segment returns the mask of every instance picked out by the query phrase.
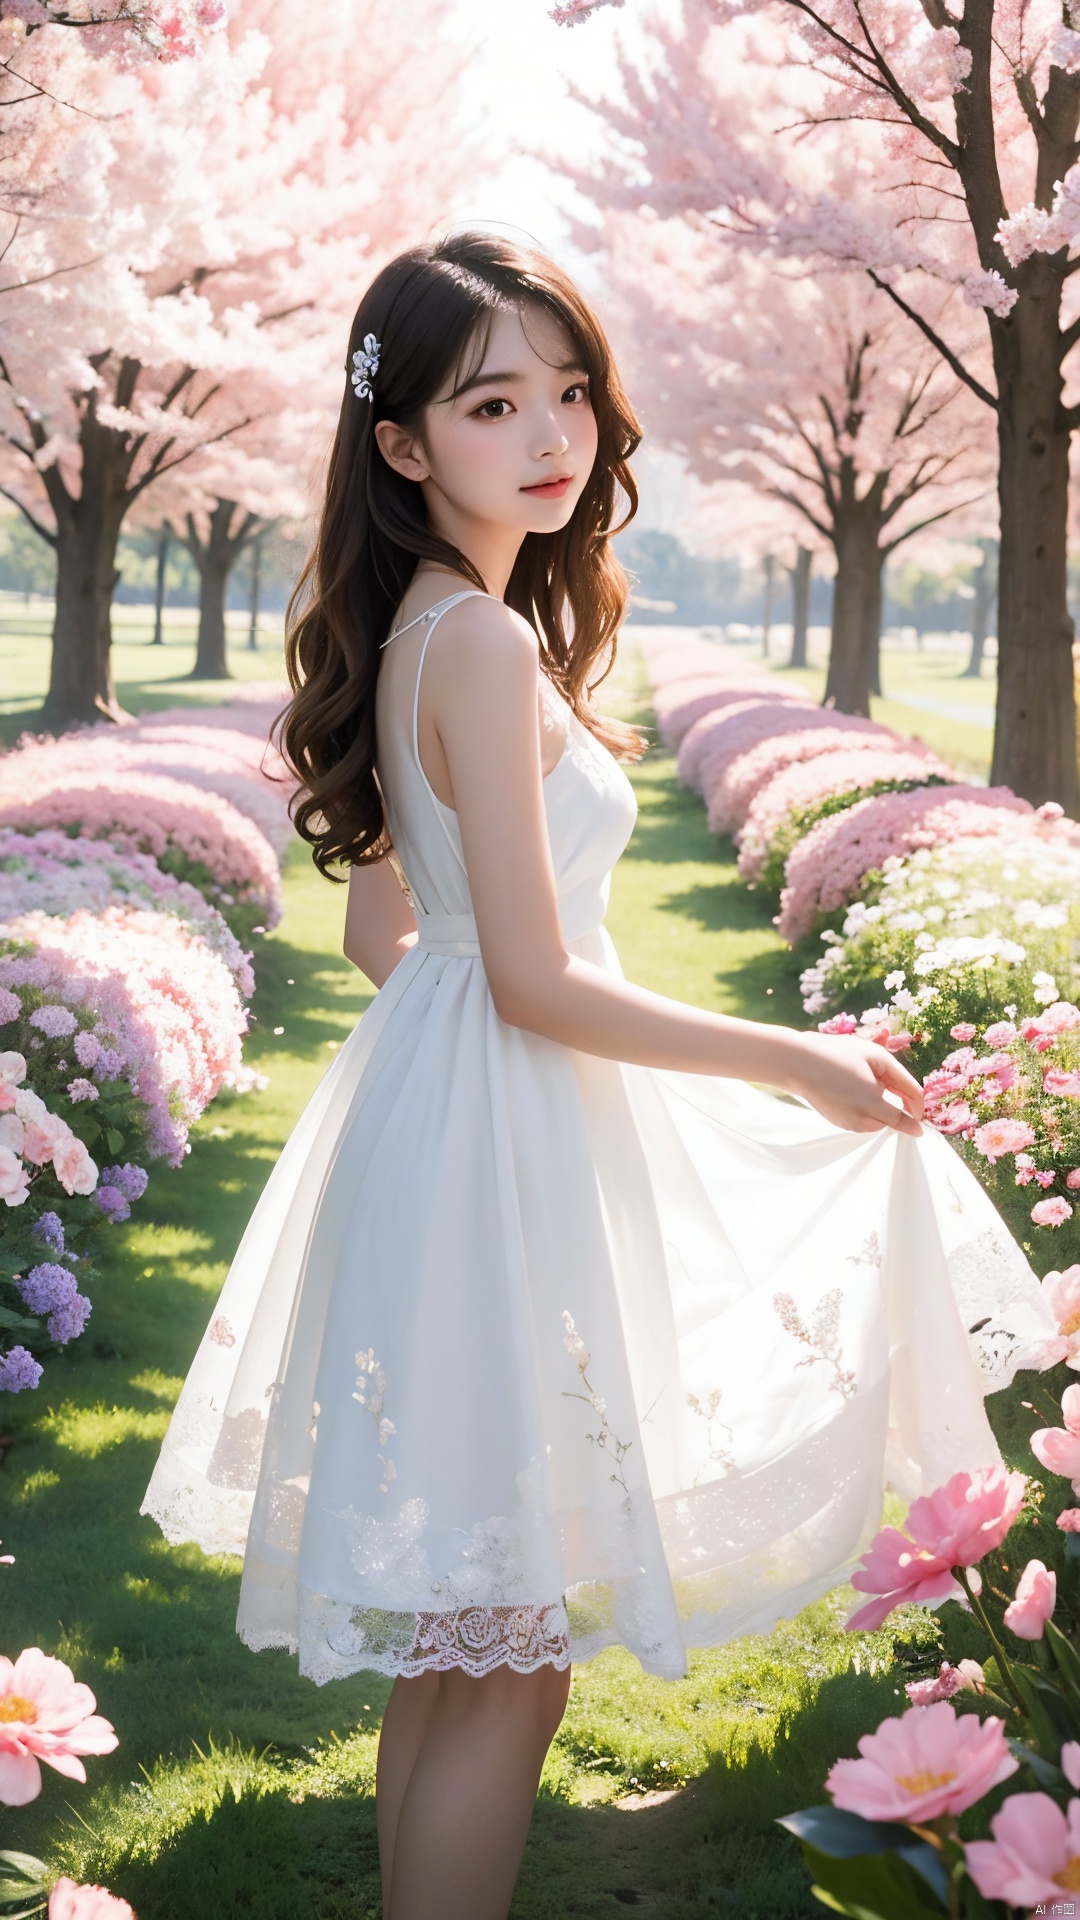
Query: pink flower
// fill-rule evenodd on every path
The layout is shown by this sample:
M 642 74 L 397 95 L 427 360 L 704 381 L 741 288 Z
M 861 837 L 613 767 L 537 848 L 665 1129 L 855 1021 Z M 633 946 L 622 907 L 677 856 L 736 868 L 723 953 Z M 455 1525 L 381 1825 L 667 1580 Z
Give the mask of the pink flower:
M 1065 1183 L 1067 1189 L 1074 1191 L 1080 1188 L 1080 1168 L 1074 1168 L 1069 1171 L 1066 1176 Z
M 1042 1293 L 1054 1317 L 1060 1338 L 1060 1346 L 1054 1358 L 1066 1360 L 1069 1365 L 1080 1371 L 1080 1265 L 1073 1265 L 1061 1272 L 1053 1271 L 1046 1274 L 1042 1282 Z
M 851 1034 L 857 1030 L 858 1023 L 854 1016 L 848 1013 L 842 1012 L 819 1024 L 817 1030 L 829 1034 Z
M 1041 1034 L 1054 1036 L 1076 1029 L 1080 1024 L 1080 1009 L 1071 1003 L 1058 1001 L 1050 1005 L 1036 1018 L 1034 1023 Z
M 962 1022 L 950 1028 L 950 1036 L 960 1042 L 969 1042 L 975 1039 L 977 1034 L 977 1028 L 974 1024 L 967 1022 Z
M 27 1197 L 29 1186 L 29 1177 L 21 1159 L 8 1146 L 0 1144 L 0 1197 L 9 1208 L 23 1204 Z
M 1030 1217 L 1036 1225 L 1054 1228 L 1062 1225 L 1073 1215 L 1073 1208 L 1063 1197 L 1057 1196 L 1037 1202 L 1031 1211 Z
M 1051 1169 L 1046 1170 L 1035 1170 L 1033 1176 L 1036 1183 L 1045 1190 L 1052 1186 L 1056 1178 L 1056 1172 Z
M 1050 1471 L 1072 1481 L 1074 1494 L 1080 1495 L 1080 1384 L 1067 1388 L 1061 1400 L 1064 1428 L 1039 1429 L 1032 1433 L 1029 1444 L 1037 1460 Z
M 135 1920 L 135 1915 L 129 1903 L 97 1885 L 77 1884 L 65 1877 L 56 1882 L 51 1890 L 48 1909 L 48 1920 Z
M 955 1101 L 926 1116 L 937 1130 L 947 1135 L 953 1135 L 961 1133 L 973 1126 L 975 1117 L 969 1105 L 962 1101 Z
M 825 1782 L 835 1805 L 868 1819 L 924 1823 L 948 1814 L 960 1814 L 1018 1769 L 1018 1763 L 1006 1745 L 1003 1722 L 995 1716 L 982 1721 L 972 1714 L 958 1715 L 947 1701 L 907 1710 L 900 1718 L 888 1719 L 858 1743 L 861 1760 L 838 1760 Z
M 1074 1741 L 1064 1742 L 1061 1751 L 1059 1764 L 1069 1784 L 1075 1788 L 1080 1788 L 1080 1743 Z
M 950 1699 L 960 1691 L 985 1692 L 985 1681 L 982 1667 L 974 1660 L 964 1660 L 955 1666 L 946 1661 L 942 1661 L 938 1674 L 926 1680 L 906 1684 L 905 1691 L 912 1705 L 923 1706 Z
M 75 1681 L 69 1666 L 34 1647 L 22 1651 L 15 1663 L 0 1655 L 0 1803 L 23 1806 L 41 1791 L 40 1760 L 68 1778 L 85 1782 L 86 1774 L 80 1755 L 104 1755 L 114 1750 L 119 1741 L 110 1723 L 95 1712 L 96 1698 L 87 1685 Z
M 1044 1073 L 1043 1088 L 1046 1094 L 1075 1099 L 1080 1099 L 1080 1071 L 1069 1071 L 1057 1068 L 1050 1068 Z
M 992 1120 L 979 1127 L 974 1134 L 974 1146 L 992 1164 L 1006 1154 L 1015 1153 L 1034 1144 L 1036 1136 L 1033 1129 L 1028 1122 L 1016 1119 L 1003 1118 Z
M 884 1043 L 887 1050 L 891 1052 L 899 1052 L 909 1050 L 913 1042 L 914 1036 L 908 1032 L 895 1033 L 887 1036 Z
M 987 1046 L 993 1049 L 1007 1046 L 1018 1038 L 1016 1025 L 1010 1021 L 1001 1021 L 993 1024 L 987 1028 L 984 1039 Z M 963 1037 L 969 1038 L 974 1037 L 975 1028 Z M 953 1037 L 961 1037 L 954 1028 Z
M 911 1503 L 904 1532 L 890 1526 L 879 1530 L 851 1582 L 857 1590 L 878 1596 L 845 1622 L 849 1630 L 876 1629 L 896 1606 L 906 1602 L 931 1602 L 955 1596 L 962 1591 L 953 1577 L 953 1568 L 970 1567 L 1002 1543 L 1022 1504 L 1026 1485 L 1025 1476 L 990 1466 L 973 1475 L 963 1471 L 953 1476 L 944 1487 Z
M 1080 1508 L 1063 1509 L 1058 1515 L 1056 1525 L 1062 1531 L 1068 1533 L 1080 1533 Z M 1070 1782 L 1080 1787 L 1080 1780 Z
M 743 824 L 758 793 L 788 767 L 841 749 L 876 750 L 886 740 L 901 745 L 897 736 L 873 722 L 861 718 L 833 713 L 828 715 L 829 724 L 822 725 L 822 711 L 792 704 L 790 726 L 731 758 L 717 779 L 714 772 L 709 804 L 709 829 L 716 833 L 731 833 Z
M 98 1178 L 98 1168 L 90 1156 L 85 1144 L 70 1133 L 55 1146 L 53 1153 L 53 1166 L 59 1183 L 69 1195 L 88 1195 L 94 1192 Z
M 1026 1566 L 1017 1585 L 1016 1596 L 1004 1612 L 1005 1623 L 1017 1637 L 1029 1641 L 1042 1640 L 1046 1622 L 1052 1617 L 1056 1603 L 1056 1575 L 1037 1560 L 1032 1560 Z
M 786 768 L 757 792 L 738 837 L 740 875 L 756 881 L 779 834 L 787 837 L 799 813 L 840 795 L 872 789 L 875 784 L 890 781 L 928 782 L 932 777 L 941 782 L 958 782 L 960 778 L 947 764 L 930 753 L 908 751 L 907 743 L 885 739 L 868 750 L 865 741 Z M 703 790 L 708 798 L 715 765 L 715 748 L 703 760 L 701 777 Z M 716 831 L 714 817 L 710 808 L 709 826 Z
M 1063 1892 L 1076 1891 L 1080 1885 L 1080 1799 L 1072 1799 L 1064 1812 L 1047 1793 L 1024 1793 L 1011 1795 L 990 1822 L 993 1840 L 968 1842 L 965 1852 L 967 1870 L 983 1898 L 1003 1900 L 1011 1905 L 1028 1908 L 1046 1902 L 1060 1902 Z

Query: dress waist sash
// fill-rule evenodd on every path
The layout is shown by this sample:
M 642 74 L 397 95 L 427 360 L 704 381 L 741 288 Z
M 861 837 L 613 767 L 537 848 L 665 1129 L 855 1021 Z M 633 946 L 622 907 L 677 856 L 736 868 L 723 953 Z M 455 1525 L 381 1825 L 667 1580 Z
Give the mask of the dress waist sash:
M 479 958 L 481 953 L 475 917 L 472 913 L 423 913 L 417 910 L 418 945 L 422 950 L 441 955 Z M 607 901 L 607 886 L 590 880 L 558 896 L 559 915 L 564 941 L 572 943 L 597 930 L 604 923 Z

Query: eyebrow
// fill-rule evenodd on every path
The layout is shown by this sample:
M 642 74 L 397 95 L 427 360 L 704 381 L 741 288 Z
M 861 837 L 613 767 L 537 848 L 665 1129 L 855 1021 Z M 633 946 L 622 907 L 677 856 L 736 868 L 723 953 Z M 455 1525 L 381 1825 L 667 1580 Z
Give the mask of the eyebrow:
M 453 401 L 477 388 L 486 385 L 502 385 L 521 384 L 525 376 L 519 373 L 509 372 L 496 372 L 486 373 L 481 371 L 462 383 L 449 398 Z M 578 373 L 588 377 L 588 371 L 577 358 L 564 363 L 557 364 L 553 369 L 561 374 Z

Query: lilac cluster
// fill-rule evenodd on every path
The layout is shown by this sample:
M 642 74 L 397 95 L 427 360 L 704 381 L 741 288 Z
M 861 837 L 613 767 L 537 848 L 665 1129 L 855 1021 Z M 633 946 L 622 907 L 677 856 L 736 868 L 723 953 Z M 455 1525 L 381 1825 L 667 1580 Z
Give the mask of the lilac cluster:
M 59 1345 L 65 1345 L 83 1332 L 91 1311 L 91 1301 L 78 1293 L 74 1278 L 67 1268 L 47 1262 L 36 1265 L 18 1284 L 22 1299 L 32 1313 L 49 1316 L 47 1326 L 49 1338 Z
M 30 1015 L 29 1024 L 37 1029 L 49 1038 L 60 1038 L 67 1037 L 76 1032 L 78 1023 L 74 1014 L 67 1007 L 51 1003 L 46 1003 L 38 1008 Z
M 25 1347 L 16 1344 L 6 1355 L 0 1356 L 0 1391 L 16 1392 L 36 1388 L 42 1375 L 43 1368 Z
M 131 1205 L 143 1196 L 148 1182 L 146 1170 L 127 1162 L 123 1166 L 115 1165 L 101 1172 L 98 1187 L 93 1196 L 95 1203 L 112 1222 L 117 1224 L 129 1219 Z

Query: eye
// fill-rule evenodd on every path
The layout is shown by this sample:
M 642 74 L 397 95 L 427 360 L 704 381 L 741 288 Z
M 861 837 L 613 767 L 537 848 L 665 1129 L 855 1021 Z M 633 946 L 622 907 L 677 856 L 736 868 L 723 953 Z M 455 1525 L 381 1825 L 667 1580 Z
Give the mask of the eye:
M 565 390 L 562 396 L 563 402 L 571 404 L 580 404 L 587 403 L 590 397 L 588 381 L 577 383 Z
M 475 410 L 474 417 L 491 420 L 505 418 L 512 409 L 508 400 L 496 398 L 488 401 Z M 506 411 L 493 411 L 496 409 L 505 409 Z

